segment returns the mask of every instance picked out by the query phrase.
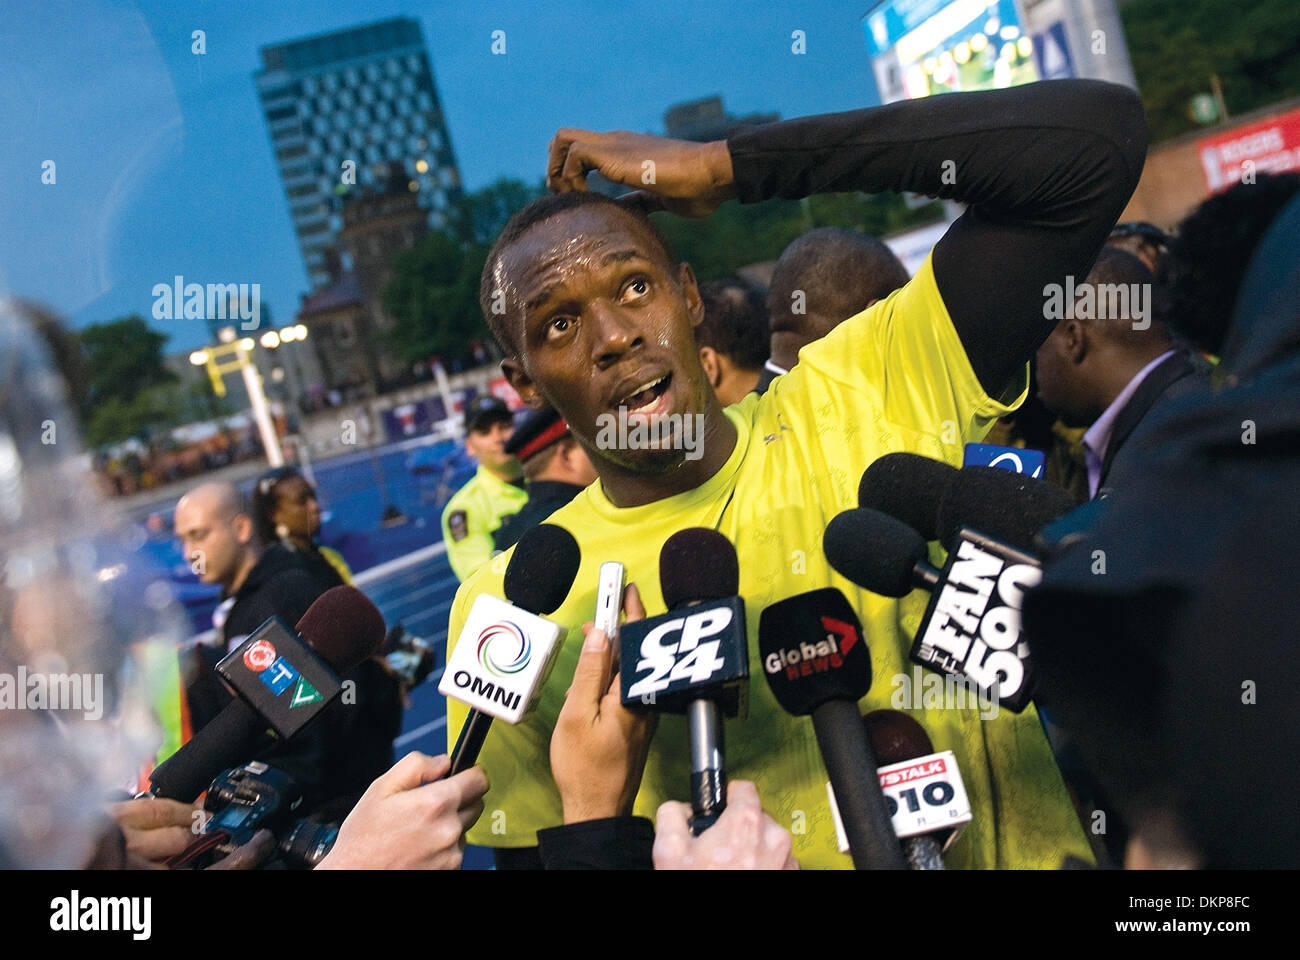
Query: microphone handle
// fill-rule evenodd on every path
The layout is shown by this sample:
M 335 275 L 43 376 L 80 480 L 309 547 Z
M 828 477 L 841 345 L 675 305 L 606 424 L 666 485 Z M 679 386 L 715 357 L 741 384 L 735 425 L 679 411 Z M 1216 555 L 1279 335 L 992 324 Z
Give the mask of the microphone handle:
M 714 823 L 726 807 L 726 783 L 723 757 L 724 745 L 723 715 L 720 706 L 712 699 L 700 698 L 690 702 L 687 710 L 690 754 L 691 758 L 691 790 L 693 814 L 691 825 L 693 835 L 697 836 Z
M 492 722 L 492 716 L 481 712 L 476 709 L 470 709 L 466 722 L 459 736 L 450 758 L 451 764 L 447 777 L 454 776 L 472 767 L 476 762 Z
M 224 770 L 242 765 L 252 758 L 248 755 L 257 735 L 268 728 L 269 724 L 259 712 L 237 695 L 208 723 L 193 735 L 189 741 L 150 773 L 151 795 L 191 804 L 209 787 L 214 778 Z
M 942 848 L 937 839 L 929 835 L 920 835 L 905 839 L 902 844 L 909 870 L 946 870 L 942 855 Z
M 902 851 L 886 808 L 876 772 L 877 766 L 856 702 L 847 700 L 830 700 L 815 708 L 811 716 L 818 742 L 831 782 L 856 869 L 906 869 Z

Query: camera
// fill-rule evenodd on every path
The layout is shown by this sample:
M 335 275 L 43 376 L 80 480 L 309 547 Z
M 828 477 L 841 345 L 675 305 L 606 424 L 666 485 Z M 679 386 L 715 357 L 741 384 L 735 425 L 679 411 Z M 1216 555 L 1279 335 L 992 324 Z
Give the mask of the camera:
M 293 813 L 302 804 L 302 790 L 290 775 L 257 761 L 222 772 L 209 787 L 204 803 L 205 809 L 212 813 L 202 832 L 213 837 L 225 835 L 214 849 L 226 854 L 248 842 L 258 830 L 270 829 L 277 841 L 278 859 L 271 866 L 293 869 L 312 869 L 327 855 L 338 835 L 338 826 L 294 817 Z

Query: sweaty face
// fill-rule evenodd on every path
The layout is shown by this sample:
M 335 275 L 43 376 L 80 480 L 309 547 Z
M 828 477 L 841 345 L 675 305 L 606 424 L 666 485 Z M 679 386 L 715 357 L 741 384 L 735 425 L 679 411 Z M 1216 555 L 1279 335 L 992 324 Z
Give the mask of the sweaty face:
M 613 208 L 598 206 L 573 209 L 535 226 L 505 250 L 496 273 L 518 331 L 519 356 L 504 364 L 516 388 L 530 404 L 542 396 L 558 410 L 597 464 L 606 460 L 636 472 L 658 473 L 672 468 L 685 458 L 680 437 L 665 428 L 687 415 L 704 414 L 710 394 L 692 334 L 704 314 L 689 267 L 672 268 L 650 233 L 633 217 Z M 649 444 L 623 443 L 616 428 L 621 414 L 627 437 L 640 426 Z
M 282 525 L 287 528 L 291 536 L 302 537 L 313 537 L 319 532 L 321 524 L 320 508 L 313 489 L 304 478 L 291 477 L 278 484 L 276 489 L 277 503 L 275 512 L 271 519 L 277 526 Z

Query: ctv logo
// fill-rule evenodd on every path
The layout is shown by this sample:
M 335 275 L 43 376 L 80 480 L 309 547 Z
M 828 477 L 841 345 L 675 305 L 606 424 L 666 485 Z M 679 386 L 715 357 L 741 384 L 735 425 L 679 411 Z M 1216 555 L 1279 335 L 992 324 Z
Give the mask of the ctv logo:
M 674 683 L 703 684 L 726 666 L 726 661 L 719 655 L 720 641 L 705 639 L 721 633 L 731 625 L 734 616 L 730 607 L 718 607 L 693 614 L 670 618 L 659 624 L 643 638 L 640 648 L 641 659 L 636 665 L 636 672 L 650 671 L 649 675 L 639 679 L 628 688 L 624 699 L 644 698 L 666 690 Z M 676 642 L 669 639 L 678 634 Z
M 828 616 L 820 616 L 820 622 L 826 633 L 826 639 L 815 644 L 802 642 L 798 648 L 778 650 L 768 655 L 764 664 L 767 673 L 776 674 L 784 668 L 788 679 L 792 680 L 838 668 L 843 665 L 843 658 L 858 641 L 857 631 L 852 625 Z
M 531 644 L 525 632 L 517 625 L 508 621 L 498 621 L 480 631 L 477 642 L 477 657 L 481 666 L 493 676 L 504 677 L 519 673 L 527 667 L 531 656 Z M 504 657 L 500 660 L 493 655 L 494 651 L 499 654 L 505 651 Z
M 274 645 L 262 638 L 250 645 L 243 655 L 243 660 L 248 669 L 256 674 L 277 698 L 296 682 L 295 688 L 290 700 L 290 709 L 314 703 L 324 699 L 315 687 L 292 666 L 284 657 L 278 656 Z

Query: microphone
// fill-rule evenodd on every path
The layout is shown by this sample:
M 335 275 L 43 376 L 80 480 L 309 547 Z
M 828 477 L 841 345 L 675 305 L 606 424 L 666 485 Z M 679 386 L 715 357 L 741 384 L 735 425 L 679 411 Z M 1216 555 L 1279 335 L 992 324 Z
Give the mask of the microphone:
M 691 528 L 674 533 L 664 544 L 659 559 L 661 590 L 670 612 L 620 627 L 620 683 L 622 703 L 627 706 L 653 705 L 658 710 L 687 715 L 691 763 L 692 831 L 696 836 L 718 819 L 726 805 L 723 719 L 747 715 L 748 650 L 743 601 L 738 595 L 739 573 L 736 551 L 724 535 L 708 528 Z
M 571 533 L 558 525 L 543 523 L 526 532 L 517 544 L 504 577 L 505 601 L 483 593 L 476 598 L 457 642 L 448 660 L 438 690 L 445 696 L 461 701 L 471 708 L 451 756 L 450 777 L 474 766 L 495 716 L 515 725 L 524 717 L 553 666 L 565 629 L 538 614 L 548 614 L 561 607 L 573 584 L 581 562 L 580 548 Z
M 950 544 L 961 526 L 969 526 L 1020 550 L 1034 551 L 1036 538 L 1043 527 L 1079 506 L 1068 492 L 1052 483 L 996 467 L 970 466 L 960 470 L 941 498 L 935 523 L 939 539 L 945 544 Z
M 999 705 L 1021 713 L 1032 697 L 1033 675 L 1029 646 L 1022 636 L 1020 612 L 1024 590 L 1041 580 L 1041 569 L 1036 557 L 966 526 L 956 529 L 943 570 L 937 572 L 926 560 L 922 536 L 890 516 L 861 508 L 838 514 L 827 527 L 823 544 L 828 561 L 837 572 L 869 591 L 892 597 L 903 597 L 915 586 L 931 591 L 930 600 L 908 656 L 913 662 L 947 675 L 968 680 L 997 698 Z M 990 468 L 1015 480 L 1018 475 Z
M 859 507 L 877 510 L 898 519 L 917 532 L 927 541 L 939 540 L 936 521 L 943 496 L 962 471 L 944 462 L 912 453 L 901 452 L 888 454 L 876 460 L 866 468 L 860 481 L 858 493 Z
M 864 715 L 863 722 L 879 763 L 878 774 L 897 836 L 910 870 L 946 870 L 941 854 L 954 842 L 971 818 L 969 803 L 955 758 L 951 751 L 935 753 L 928 734 L 914 718 L 895 710 L 877 710 Z
M 786 711 L 797 716 L 811 716 L 823 760 L 829 775 L 833 801 L 841 813 L 850 852 L 856 869 L 905 869 L 905 865 L 876 775 L 877 765 L 858 710 L 858 701 L 867 694 L 871 683 L 871 661 L 857 616 L 840 590 L 825 588 L 792 596 L 764 609 L 760 617 L 759 646 L 764 670 L 773 695 Z
M 342 691 L 338 676 L 348 674 L 377 651 L 384 639 L 385 627 L 381 613 L 365 595 L 350 585 L 331 588 L 316 599 L 291 631 L 277 616 L 267 620 L 215 666 L 217 671 L 237 695 L 222 711 L 150 774 L 150 795 L 192 803 L 222 771 L 245 764 L 257 738 L 270 726 L 281 739 L 288 739 L 320 713 Z

